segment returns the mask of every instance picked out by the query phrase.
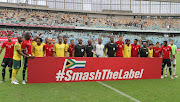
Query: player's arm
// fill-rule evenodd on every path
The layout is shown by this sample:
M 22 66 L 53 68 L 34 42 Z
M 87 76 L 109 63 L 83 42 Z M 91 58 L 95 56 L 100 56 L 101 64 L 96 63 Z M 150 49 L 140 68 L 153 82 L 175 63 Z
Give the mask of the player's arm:
M 56 48 L 54 44 L 53 49 L 53 56 L 57 58 L 56 52 Z
M 1 54 L 5 46 L 5 43 L 3 43 L 2 47 L 1 45 L 0 54 Z
M 15 45 L 15 49 L 16 48 L 18 53 L 23 56 L 28 58 L 29 56 L 21 52 L 20 49 L 19 45 Z
M 67 53 L 69 49 L 69 44 L 67 47 L 65 44 L 65 57 L 68 57 Z
M 73 48 L 72 55 L 72 57 L 75 57 L 75 52 L 76 44 Z
M 46 57 L 45 45 L 44 44 L 43 49 L 44 57 Z
M 28 56 L 30 55 L 26 52 L 26 45 L 23 41 L 22 43 L 22 53 Z
M 33 47 L 32 51 L 32 55 L 35 56 L 35 47 Z
M 177 53 L 177 47 L 176 45 L 175 54 L 176 56 Z
M 103 50 L 105 55 L 105 56 L 109 57 L 107 54 L 106 50 L 107 48 L 107 44 L 106 44 Z
M 0 50 L 0 55 L 2 53 L 3 49 L 2 47 Z
M 89 37 L 91 41 L 95 44 L 95 41 L 92 39 L 90 34 L 89 33 Z
M 36 41 L 42 34 L 41 32 L 39 35 L 35 36 L 33 40 L 31 41 Z
M 172 49 L 170 47 L 170 55 L 172 61 L 174 58 L 172 53 Z

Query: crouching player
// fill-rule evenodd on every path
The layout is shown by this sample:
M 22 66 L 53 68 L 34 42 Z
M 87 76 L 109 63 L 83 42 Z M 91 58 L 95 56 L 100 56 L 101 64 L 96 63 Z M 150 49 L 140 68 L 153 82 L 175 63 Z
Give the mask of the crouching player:
M 20 36 L 17 37 L 18 41 L 18 42 L 15 43 L 14 49 L 13 64 L 12 80 L 12 82 L 10 83 L 15 84 L 19 84 L 15 79 L 19 69 L 20 69 L 21 65 L 21 56 L 28 57 L 30 57 L 22 53 L 21 49 L 22 37 Z
M 169 67 L 170 77 L 172 79 L 174 79 L 172 76 L 171 64 L 170 55 L 172 59 L 172 51 L 171 47 L 167 45 L 167 41 L 164 41 L 164 46 L 161 47 L 161 51 L 163 59 L 162 67 L 161 78 L 163 79 L 164 78 L 163 73 L 164 68 L 166 65 L 167 64 L 168 69 Z

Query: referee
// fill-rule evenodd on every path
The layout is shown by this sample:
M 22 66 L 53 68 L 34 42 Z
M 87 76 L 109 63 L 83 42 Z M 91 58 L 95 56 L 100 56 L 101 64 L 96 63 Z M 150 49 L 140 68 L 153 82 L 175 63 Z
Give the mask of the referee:
M 115 57 L 115 54 L 117 49 L 117 45 L 118 44 L 114 43 L 114 37 L 111 36 L 110 38 L 110 42 L 105 45 L 105 50 L 108 49 L 106 56 L 107 54 L 107 57 Z
M 93 51 L 94 53 L 93 48 L 92 41 L 90 40 L 88 40 L 88 45 L 85 46 L 86 52 L 86 57 L 93 57 Z
M 82 45 L 82 39 L 80 37 L 78 40 L 78 44 L 75 45 L 73 49 L 73 55 L 71 56 L 76 57 L 84 57 L 85 55 L 85 47 L 86 46 Z
M 144 46 L 139 49 L 139 53 L 140 57 L 148 57 L 149 51 L 148 53 L 147 43 L 145 42 L 144 41 L 143 45 Z

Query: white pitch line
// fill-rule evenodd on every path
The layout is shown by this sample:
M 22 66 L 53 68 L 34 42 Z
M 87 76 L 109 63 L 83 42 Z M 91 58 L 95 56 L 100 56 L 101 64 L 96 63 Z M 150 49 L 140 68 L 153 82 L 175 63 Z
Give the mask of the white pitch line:
M 124 96 L 136 102 L 140 102 L 140 101 L 122 92 L 108 85 L 103 83 L 104 82 L 97 81 L 98 83 L 116 92 L 123 96 Z

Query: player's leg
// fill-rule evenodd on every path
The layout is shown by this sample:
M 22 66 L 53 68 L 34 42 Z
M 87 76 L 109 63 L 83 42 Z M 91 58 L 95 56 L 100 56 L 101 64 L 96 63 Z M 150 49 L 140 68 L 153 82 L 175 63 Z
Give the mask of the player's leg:
M 11 57 L 8 62 L 9 72 L 9 79 L 12 80 L 11 77 L 12 79 L 12 72 L 13 60 Z
M 27 58 L 24 58 L 23 61 L 23 73 L 22 71 L 23 75 L 23 79 L 22 84 L 26 84 L 25 80 L 25 76 L 27 67 Z
M 164 68 L 166 64 L 166 60 L 164 59 L 163 58 L 162 68 L 161 75 L 161 79 L 163 79 L 164 78 L 163 73 Z
M 167 67 L 169 68 L 170 78 L 173 79 L 174 79 L 172 76 L 172 75 L 171 62 L 169 58 L 167 61 Z
M 176 60 L 175 58 L 172 62 L 173 66 L 173 76 L 177 78 L 179 77 L 177 76 L 176 75 Z
M 167 77 L 167 74 L 168 68 L 169 67 L 165 66 L 165 77 Z
M 7 64 L 8 66 L 7 59 L 8 58 L 4 58 L 1 65 L 2 67 L 2 81 L 0 83 L 6 82 L 5 81 L 5 75 L 6 71 L 5 73 L 6 69 Z
M 19 84 L 16 80 L 16 76 L 20 67 L 21 67 L 21 61 L 19 61 L 13 60 L 13 68 L 14 66 L 12 74 L 12 79 L 11 83 L 14 84 Z

